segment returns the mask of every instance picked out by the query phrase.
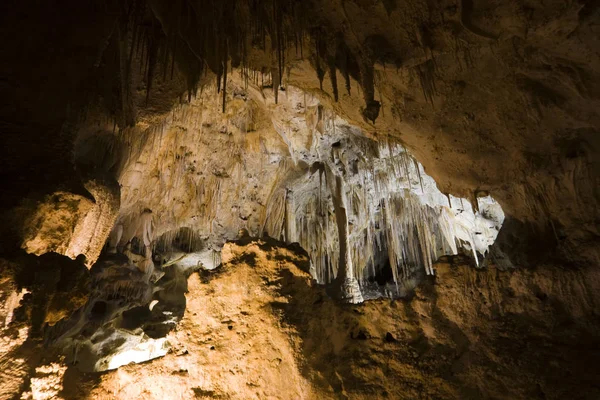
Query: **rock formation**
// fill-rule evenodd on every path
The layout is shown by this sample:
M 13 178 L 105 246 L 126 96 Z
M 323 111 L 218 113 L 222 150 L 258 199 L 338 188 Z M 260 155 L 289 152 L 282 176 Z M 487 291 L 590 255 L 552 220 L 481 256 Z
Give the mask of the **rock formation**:
M 123 398 L 165 398 L 169 385 L 180 385 L 179 398 L 227 397 L 240 398 L 562 398 L 575 390 L 582 398 L 597 398 L 592 382 L 598 375 L 594 350 L 585 355 L 582 349 L 597 344 L 599 241 L 600 62 L 598 50 L 600 11 L 594 1 L 372 0 L 186 0 L 68 1 L 60 6 L 8 0 L 1 6 L 4 62 L 0 67 L 2 137 L 0 223 L 0 333 L 1 398 L 93 397 L 116 391 L 113 372 L 96 388 L 83 373 L 117 369 L 133 374 L 182 365 L 176 374 L 158 373 L 154 394 L 125 390 Z M 227 378 L 199 354 L 205 348 L 185 337 L 203 331 L 202 324 L 236 349 L 225 351 L 212 343 L 206 352 L 235 358 L 254 357 L 248 374 L 232 364 Z M 259 324 L 275 341 L 267 346 L 255 327 L 237 335 L 233 314 L 243 323 Z M 205 375 L 179 359 L 186 347 L 194 348 L 191 360 L 206 367 Z M 521 333 L 533 343 L 526 350 L 515 344 Z M 572 375 L 560 382 L 554 381 L 563 364 Z M 151 364 L 124 367 L 125 363 L 155 359 Z M 178 377 L 189 376 L 192 382 L 182 385 Z

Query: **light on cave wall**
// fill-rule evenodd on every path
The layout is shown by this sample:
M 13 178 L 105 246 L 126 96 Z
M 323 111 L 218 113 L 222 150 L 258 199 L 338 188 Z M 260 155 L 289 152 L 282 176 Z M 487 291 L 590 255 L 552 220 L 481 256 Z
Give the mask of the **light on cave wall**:
M 164 258 L 168 265 L 174 263 L 187 268 L 213 268 L 219 265 L 218 255 L 223 242 L 235 238 L 239 229 L 246 229 L 251 236 L 269 236 L 289 242 L 298 242 L 310 255 L 315 279 L 321 284 L 331 283 L 339 273 L 340 238 L 336 215 L 345 215 L 347 230 L 343 238 L 350 253 L 344 257 L 351 266 L 350 275 L 359 282 L 367 281 L 379 273 L 384 264 L 390 264 L 393 283 L 418 282 L 420 275 L 435 273 L 433 264 L 440 256 L 468 252 L 478 264 L 496 238 L 504 218 L 501 207 L 490 197 L 463 199 L 443 194 L 418 161 L 395 139 L 382 136 L 375 140 L 337 114 L 335 110 L 325 108 L 318 97 L 289 85 L 276 105 L 269 92 L 258 94 L 247 88 L 248 99 L 231 102 L 230 107 L 237 120 L 213 110 L 214 88 L 206 88 L 199 99 L 176 110 L 163 125 L 130 139 L 140 150 L 138 159 L 130 159 L 121 174 L 123 214 L 119 220 L 131 233 L 125 239 L 135 234 L 135 222 L 139 223 L 139 212 L 146 207 L 152 209 L 154 240 L 173 243 L 180 230 L 190 230 L 206 246 L 191 250 L 171 246 Z M 248 126 L 254 126 L 259 133 L 246 131 Z M 228 150 L 227 157 L 222 156 L 224 147 Z M 140 203 L 140 192 L 146 194 Z
M 130 363 L 138 363 L 164 356 L 168 351 L 170 347 L 166 338 L 160 338 L 158 339 L 148 339 L 140 342 L 135 346 L 119 352 L 112 356 L 108 362 L 107 370 L 111 370 Z
M 431 276 L 435 273 L 433 264 L 440 256 L 457 254 L 461 251 L 471 255 L 477 266 L 496 238 L 504 220 L 504 214 L 500 205 L 490 196 L 469 200 L 442 193 L 433 178 L 426 174 L 422 165 L 411 156 L 405 148 L 398 143 L 380 142 L 376 157 L 364 158 L 351 151 L 361 147 L 355 143 L 334 154 L 331 161 L 308 173 L 306 178 L 291 190 L 277 198 L 271 208 L 282 215 L 274 215 L 273 221 L 289 221 L 285 228 L 288 242 L 298 242 L 309 252 L 313 265 L 313 276 L 319 283 L 328 284 L 338 275 L 340 238 L 331 193 L 334 189 L 326 183 L 335 179 L 337 165 L 355 165 L 355 173 L 344 172 L 343 202 L 348 222 L 348 240 L 354 277 L 362 283 L 379 273 L 383 263 L 390 263 L 394 283 L 410 282 L 415 283 L 422 272 Z
M 323 108 L 318 98 L 289 85 L 278 105 L 261 97 L 254 101 L 232 101 L 230 107 L 245 123 L 232 124 L 223 114 L 212 111 L 208 89 L 192 104 L 179 106 L 161 126 L 149 129 L 144 136 L 133 130 L 128 133 L 132 149 L 118 179 L 121 185 L 121 213 L 108 243 L 107 271 L 122 271 L 102 275 L 107 287 L 129 288 L 132 274 L 138 277 L 137 287 L 148 296 L 132 297 L 127 289 L 122 294 L 129 302 L 155 315 L 161 314 L 162 323 L 175 326 L 179 318 L 170 311 L 186 305 L 170 305 L 164 299 L 151 301 L 152 292 L 157 289 L 185 291 L 187 274 L 199 268 L 212 269 L 221 264 L 221 247 L 226 240 L 235 239 L 241 230 L 253 237 L 267 235 L 290 243 L 297 242 L 308 252 L 312 263 L 311 272 L 318 283 L 331 284 L 340 276 L 338 266 L 346 265 L 343 285 L 351 296 L 339 296 L 342 300 L 357 303 L 377 297 L 404 297 L 427 275 L 435 274 L 435 262 L 440 256 L 465 252 L 478 263 L 495 240 L 505 217 L 500 206 L 490 197 L 463 199 L 441 193 L 434 180 L 397 140 L 384 137 L 375 140 L 331 111 Z M 85 340 L 78 342 L 89 356 L 81 358 L 80 369 L 101 371 L 164 356 L 170 347 L 166 338 L 154 339 L 145 334 L 144 328 L 155 329 L 151 324 L 134 333 L 113 321 L 115 333 L 107 338 L 98 332 L 98 343 Z M 265 125 L 255 132 L 247 132 L 247 125 L 258 125 L 253 118 L 262 113 Z M 385 281 L 373 289 L 373 281 L 382 276 Z M 104 349 L 105 343 L 114 346 L 107 357 Z M 143 266 L 157 264 L 158 274 Z M 343 263 L 339 263 L 342 246 L 346 250 Z M 108 299 L 115 297 L 109 292 L 100 294 Z M 275 108 L 257 110 L 264 105 Z

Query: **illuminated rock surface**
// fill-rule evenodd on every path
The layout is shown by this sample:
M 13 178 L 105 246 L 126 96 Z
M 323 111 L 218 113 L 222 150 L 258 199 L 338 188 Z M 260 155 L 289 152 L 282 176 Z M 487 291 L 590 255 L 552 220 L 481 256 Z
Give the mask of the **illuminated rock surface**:
M 4 62 L 0 64 L 0 141 L 0 398 L 277 398 L 281 399 L 362 398 L 598 398 L 599 333 L 598 308 L 600 249 L 600 57 L 598 53 L 600 9 L 593 1 L 373 0 L 136 0 L 47 4 L 8 0 L 1 5 L 0 24 Z
M 166 337 L 172 349 L 166 356 L 147 363 L 128 365 L 103 375 L 83 374 L 70 367 L 62 382 L 61 398 L 171 399 L 218 398 L 253 399 L 393 398 L 398 399 L 430 398 L 443 399 L 466 398 L 535 398 L 543 393 L 548 398 L 582 397 L 595 398 L 599 390 L 592 385 L 598 373 L 590 364 L 598 357 L 598 347 L 594 346 L 599 325 L 589 325 L 599 304 L 591 289 L 600 283 L 598 273 L 563 270 L 547 266 L 536 270 L 500 271 L 496 269 L 476 270 L 454 258 L 434 264 L 437 276 L 419 287 L 412 301 L 371 300 L 361 305 L 344 305 L 332 300 L 311 278 L 307 272 L 310 263 L 306 253 L 273 240 L 247 240 L 226 244 L 223 251 L 223 266 L 216 270 L 193 275 L 189 278 L 185 313 L 177 328 Z

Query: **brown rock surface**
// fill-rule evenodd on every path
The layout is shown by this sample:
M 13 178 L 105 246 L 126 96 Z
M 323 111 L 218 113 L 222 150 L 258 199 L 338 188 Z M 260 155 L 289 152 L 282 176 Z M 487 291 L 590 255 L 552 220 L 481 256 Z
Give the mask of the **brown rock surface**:
M 600 8 L 594 0 L 259 0 L 151 0 L 65 1 L 60 4 L 7 0 L 0 5 L 0 100 L 0 389 L 0 398 L 310 398 L 524 398 L 598 398 L 598 303 L 600 252 Z M 132 314 L 151 315 L 146 303 L 160 288 L 161 264 L 191 270 L 220 265 L 222 244 L 240 233 L 301 242 L 311 257 L 269 239 L 225 245 L 222 268 L 212 273 L 191 274 L 185 316 L 168 336 L 174 350 L 164 358 L 102 374 L 81 374 L 38 340 L 47 328 L 75 316 L 89 339 L 106 327 L 103 302 L 96 310 L 95 332 L 86 331 L 87 313 L 89 267 L 108 253 L 124 260 L 118 267 L 143 283 L 144 294 Z M 368 266 L 407 249 L 420 256 L 405 260 L 397 292 L 413 296 L 405 300 L 374 300 L 361 305 L 342 305 L 329 298 L 306 271 L 327 283 L 348 273 L 362 279 Z M 384 225 L 371 211 L 391 210 L 392 192 L 372 189 L 390 203 L 364 195 L 377 179 L 368 174 L 385 161 L 381 149 L 401 143 L 416 158 L 413 176 L 403 172 L 393 188 L 406 195 L 420 184 L 421 195 L 435 193 L 435 202 L 397 209 L 394 248 L 370 235 Z M 475 269 L 465 257 L 443 257 L 431 267 L 440 254 L 458 253 L 457 243 L 482 255 L 499 234 L 483 269 Z M 443 193 L 448 195 L 449 210 L 469 222 L 469 229 L 449 239 Z M 492 207 L 479 209 L 479 199 L 491 196 L 499 202 L 507 218 L 488 218 Z M 115 327 L 132 304 L 119 304 L 111 310 Z M 399 225 L 403 215 L 418 216 L 416 225 Z M 329 176 L 330 189 L 321 197 L 321 178 Z M 133 338 L 147 337 L 143 326 L 142 320 Z M 127 293 L 131 281 L 117 280 Z M 421 174 L 434 178 L 424 188 Z M 487 240 L 478 250 L 474 236 Z M 377 241 L 380 252 L 368 253 Z M 121 345 L 108 334 L 102 339 Z
M 190 276 L 186 313 L 177 330 L 168 337 L 175 349 L 165 357 L 142 364 L 131 365 L 100 375 L 83 375 L 72 371 L 61 394 L 64 398 L 167 399 L 219 398 L 248 399 L 256 398 L 297 399 L 345 398 L 356 399 L 388 398 L 399 399 L 467 399 L 596 398 L 599 393 L 594 383 L 598 378 L 598 321 L 597 316 L 599 275 L 588 271 L 573 271 L 549 266 L 532 270 L 504 272 L 491 268 L 481 271 L 451 262 L 436 264 L 437 278 L 420 289 L 412 300 L 376 300 L 357 306 L 336 304 L 306 275 L 307 259 L 303 253 L 274 241 L 246 241 L 226 244 L 223 253 L 224 266 L 216 272 Z
M 68 15 L 57 13 L 50 6 L 27 9 L 28 3 L 6 2 L 3 37 L 29 37 L 24 51 L 16 41 L 7 41 L 4 53 L 13 55 L 1 70 L 8 104 L 1 119 L 5 126 L 2 180 L 12 184 L 3 200 L 9 210 L 26 196 L 38 200 L 62 187 L 78 194 L 81 184 L 73 169 L 73 143 L 94 126 L 111 131 L 138 124 L 154 124 L 169 112 L 187 85 L 190 96 L 208 80 L 217 81 L 207 70 L 223 78 L 223 57 L 231 56 L 231 67 L 239 67 L 250 75 L 245 81 L 272 84 L 292 84 L 329 101 L 337 114 L 373 135 L 398 137 L 437 181 L 442 191 L 469 199 L 486 192 L 498 199 L 509 217 L 519 221 L 511 225 L 515 235 L 575 263 L 598 263 L 598 103 L 598 8 L 590 1 L 443 1 L 414 0 L 402 6 L 395 1 L 308 1 L 296 6 L 289 2 L 235 2 L 231 0 L 215 6 L 214 13 L 196 13 L 196 7 L 211 9 L 207 2 L 138 2 L 122 9 L 114 1 L 101 8 L 72 1 Z M 506 229 L 505 248 L 516 247 L 515 254 L 526 252 Z M 366 116 L 377 109 L 378 115 L 373 125 Z M 350 91 L 343 90 L 342 82 L 350 84 Z M 228 70 L 228 78 L 238 72 Z

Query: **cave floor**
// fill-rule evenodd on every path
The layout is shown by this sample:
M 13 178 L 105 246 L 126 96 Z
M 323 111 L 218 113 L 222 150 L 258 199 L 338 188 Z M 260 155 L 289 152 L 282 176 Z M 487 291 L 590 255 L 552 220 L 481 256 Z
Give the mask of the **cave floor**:
M 193 273 L 188 281 L 187 306 L 183 319 L 167 339 L 173 348 L 165 357 L 103 373 L 83 373 L 67 365 L 39 343 L 26 339 L 26 332 L 14 333 L 11 341 L 4 331 L 1 359 L 2 395 L 7 398 L 122 399 L 440 399 L 600 399 L 600 352 L 595 291 L 600 281 L 598 274 L 552 267 L 505 272 L 492 268 L 477 271 L 470 266 L 436 263 L 436 278 L 421 285 L 411 300 L 378 299 L 359 305 L 344 305 L 334 302 L 309 278 L 307 257 L 278 242 L 261 240 L 226 244 L 223 253 L 223 266 L 212 272 Z

